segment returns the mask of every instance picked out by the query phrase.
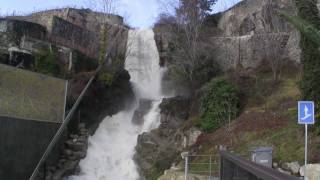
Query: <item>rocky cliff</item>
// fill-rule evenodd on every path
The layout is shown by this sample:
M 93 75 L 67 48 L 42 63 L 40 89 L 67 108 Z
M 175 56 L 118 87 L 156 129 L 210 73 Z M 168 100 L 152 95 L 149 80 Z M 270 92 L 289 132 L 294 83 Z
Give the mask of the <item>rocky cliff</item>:
M 224 70 L 232 69 L 238 66 L 248 69 L 257 68 L 264 59 L 263 53 L 266 49 L 261 44 L 272 37 L 277 36 L 289 36 L 284 49 L 283 58 L 298 63 L 300 62 L 300 55 L 301 51 L 299 47 L 300 35 L 289 23 L 279 17 L 277 13 L 280 11 L 289 13 L 290 14 L 296 14 L 296 8 L 293 0 L 277 0 L 273 1 L 269 0 L 244 0 L 242 1 L 226 11 L 218 14 L 213 15 L 208 20 L 213 19 L 218 22 L 210 23 L 210 27 L 213 33 L 208 34 L 207 40 L 203 45 L 203 47 L 211 51 L 211 55 Z M 158 47 L 163 61 L 168 60 L 168 47 L 170 36 L 164 29 L 167 28 L 163 25 L 155 26 Z
M 175 162 L 176 158 L 180 158 L 180 152 L 187 148 L 191 146 L 196 142 L 197 138 L 201 133 L 198 129 L 194 128 L 186 128 L 182 125 L 186 123 L 189 116 L 190 103 L 189 99 L 183 97 L 177 96 L 179 97 L 164 99 L 160 106 L 161 112 L 161 124 L 159 128 L 148 133 L 144 133 L 139 135 L 137 144 L 136 149 L 135 159 L 138 164 L 140 168 L 140 175 L 146 179 L 153 179 L 161 175 L 164 170 L 170 168 L 172 163 Z
M 285 46 L 285 50 L 283 56 L 293 62 L 300 62 L 299 33 L 288 23 L 283 19 L 280 18 L 277 13 L 282 11 L 293 15 L 296 14 L 296 8 L 293 0 L 278 0 L 274 1 L 266 0 L 245 0 L 223 13 L 218 24 L 218 28 L 222 30 L 223 33 L 218 36 L 209 38 L 214 46 L 216 60 L 221 64 L 224 69 L 232 68 L 239 64 L 246 68 L 255 68 L 264 60 L 263 51 L 265 51 L 264 47 L 261 44 L 275 35 L 282 36 L 289 35 L 288 41 Z

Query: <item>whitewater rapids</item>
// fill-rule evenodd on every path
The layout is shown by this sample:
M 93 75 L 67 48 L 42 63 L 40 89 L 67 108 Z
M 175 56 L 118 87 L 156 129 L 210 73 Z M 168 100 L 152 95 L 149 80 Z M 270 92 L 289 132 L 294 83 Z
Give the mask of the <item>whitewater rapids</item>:
M 125 64 L 125 69 L 129 72 L 136 99 L 136 103 L 130 109 L 122 111 L 112 116 L 106 118 L 102 121 L 94 135 L 89 138 L 89 145 L 86 158 L 80 161 L 80 171 L 79 175 L 69 177 L 69 180 L 138 180 L 140 179 L 136 164 L 133 159 L 138 135 L 158 127 L 160 123 L 160 112 L 159 105 L 164 97 L 161 91 L 161 82 L 164 69 L 159 66 L 159 54 L 157 49 L 153 31 L 147 29 L 143 30 L 130 30 L 127 45 L 127 56 Z M 148 113 L 144 116 L 144 124 L 139 126 L 132 123 L 132 118 L 136 109 L 138 108 L 138 103 L 140 99 L 146 99 L 151 100 L 151 108 Z

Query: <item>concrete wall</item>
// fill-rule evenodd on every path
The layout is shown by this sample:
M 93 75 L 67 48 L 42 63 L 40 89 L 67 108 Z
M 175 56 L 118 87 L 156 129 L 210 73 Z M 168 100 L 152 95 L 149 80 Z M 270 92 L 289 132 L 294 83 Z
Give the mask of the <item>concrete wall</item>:
M 300 62 L 300 57 L 301 51 L 299 46 L 300 38 L 299 32 L 290 24 L 276 14 L 277 11 L 283 11 L 293 15 L 297 12 L 294 1 L 292 0 L 244 0 L 239 3 L 222 14 L 217 27 L 222 30 L 223 34 L 218 37 L 211 37 L 211 43 L 217 48 L 216 53 L 218 62 L 226 69 L 234 67 L 234 61 L 241 61 L 244 68 L 252 68 L 258 66 L 263 58 L 263 49 L 259 48 L 263 42 L 267 41 L 271 34 L 278 34 L 280 35 L 284 33 L 289 34 L 289 39 L 285 49 L 286 54 L 283 55 L 293 62 Z M 242 57 L 239 58 L 239 49 L 240 47 Z M 223 47 L 228 49 L 226 50 L 222 50 Z M 232 57 L 232 61 L 227 61 Z M 227 51 L 232 54 L 224 53 Z
M 45 40 L 46 38 L 46 28 L 38 24 L 31 22 L 29 22 L 12 18 L 13 19 L 9 18 L 5 19 L 0 19 L 0 35 L 2 38 L 1 43 L 0 41 L 0 46 L 6 47 L 8 48 L 13 46 L 18 47 L 19 47 L 21 40 L 23 36 L 26 36 L 34 38 L 41 40 Z
M 89 9 L 83 9 L 67 8 L 64 8 L 60 9 L 56 9 L 43 11 L 35 13 L 30 14 L 32 15 L 26 16 L 28 20 L 36 22 L 45 26 L 48 27 L 50 26 L 50 20 L 54 16 L 59 17 L 65 20 L 74 24 L 82 27 L 91 31 L 95 31 L 99 28 L 100 24 L 105 23 L 105 22 L 111 25 L 123 25 L 123 17 L 117 15 L 100 13 L 101 12 L 95 12 Z
M 99 53 L 99 38 L 101 25 L 106 23 L 111 27 L 112 31 L 108 33 L 111 40 L 114 36 L 113 32 L 120 31 L 124 32 L 117 42 L 117 51 L 126 52 L 126 47 L 128 28 L 123 25 L 123 18 L 120 16 L 110 14 L 106 14 L 85 9 L 64 8 L 62 9 L 57 9 L 39 12 L 26 16 L 20 16 L 8 17 L 7 19 L 32 25 L 31 28 L 36 27 L 39 31 L 43 29 L 47 31 L 45 38 L 37 36 L 29 36 L 27 32 L 22 34 L 32 38 L 46 41 L 76 50 L 93 59 L 98 59 Z M 6 39 L 6 45 L 9 46 L 13 39 L 18 41 L 13 44 L 18 47 L 21 37 L 11 38 L 11 35 L 18 34 L 14 31 L 20 32 L 20 29 L 26 29 L 24 28 L 10 30 L 6 35 L 1 32 L 5 30 L 6 24 L 2 23 L 0 18 L 0 40 L 1 39 Z M 32 30 L 31 34 L 35 34 Z
M 246 69 L 253 69 L 261 64 L 261 62 L 265 60 L 268 61 L 265 57 L 269 57 L 267 53 L 277 52 L 277 49 L 272 49 L 273 51 L 264 48 L 269 47 L 273 44 L 273 45 L 277 45 L 278 41 L 272 41 L 269 39 L 285 39 L 285 36 L 293 37 L 291 33 L 267 33 L 265 34 L 257 34 L 238 36 L 212 37 L 208 39 L 209 44 L 207 48 L 211 50 L 213 57 L 219 64 L 222 68 L 222 69 L 226 70 L 235 68 L 239 65 Z M 282 53 L 278 55 L 279 60 L 289 60 L 293 62 L 300 63 L 300 53 L 299 49 L 293 49 L 292 44 L 296 44 L 295 48 L 298 48 L 299 41 L 294 38 L 289 38 L 282 51 Z M 295 42 L 291 41 L 295 40 Z
M 54 123 L 50 123 L 35 121 L 30 121 L 21 119 L 4 117 L 0 117 L 0 140 L 1 144 L 0 149 L 0 180 L 28 180 L 41 157 L 58 128 L 60 124 Z
M 96 58 L 97 60 L 99 49 L 99 39 L 98 34 L 95 33 L 82 28 L 71 23 L 61 18 L 57 17 L 53 17 L 52 22 L 52 29 L 49 30 L 51 34 L 49 38 L 51 42 L 55 43 L 74 49 L 78 50 L 84 54 L 85 54 L 92 58 Z

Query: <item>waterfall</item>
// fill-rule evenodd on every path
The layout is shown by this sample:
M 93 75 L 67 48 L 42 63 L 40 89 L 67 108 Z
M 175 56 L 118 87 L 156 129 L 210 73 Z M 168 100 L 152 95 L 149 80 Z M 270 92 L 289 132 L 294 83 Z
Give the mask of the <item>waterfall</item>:
M 125 67 L 128 71 L 131 77 L 131 82 L 134 88 L 134 92 L 136 97 L 136 103 L 128 110 L 124 110 L 112 116 L 107 117 L 102 121 L 94 135 L 89 138 L 89 145 L 86 158 L 80 161 L 80 171 L 79 175 L 69 177 L 69 180 L 140 180 L 138 170 L 133 158 L 138 135 L 143 132 L 147 132 L 159 126 L 160 122 L 160 115 L 159 104 L 161 103 L 163 96 L 161 92 L 161 80 L 164 69 L 159 67 L 159 56 L 154 37 L 153 30 L 130 30 L 128 38 L 128 49 Z M 136 110 L 139 109 L 139 104 L 140 100 L 148 100 L 150 107 L 143 116 L 144 121 L 139 126 L 131 122 Z

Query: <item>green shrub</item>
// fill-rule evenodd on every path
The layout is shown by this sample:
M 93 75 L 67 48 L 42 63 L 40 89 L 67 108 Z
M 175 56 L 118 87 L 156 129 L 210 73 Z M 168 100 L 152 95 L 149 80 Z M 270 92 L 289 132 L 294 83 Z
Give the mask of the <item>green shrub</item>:
M 105 86 L 109 86 L 108 87 L 112 85 L 114 80 L 114 73 L 110 72 L 112 73 L 105 71 L 99 74 L 99 79 Z
M 58 61 L 58 57 L 54 52 L 50 52 L 44 51 L 42 52 L 40 52 L 35 58 L 35 71 L 43 74 L 55 76 L 59 76 L 61 71 L 60 68 Z
M 229 82 L 224 78 L 219 78 L 211 80 L 209 83 L 207 83 L 203 89 L 204 92 L 201 98 L 200 115 L 200 121 L 199 125 L 202 130 L 206 132 L 213 132 L 224 124 L 229 119 L 235 118 L 239 110 L 240 92 L 237 86 Z

